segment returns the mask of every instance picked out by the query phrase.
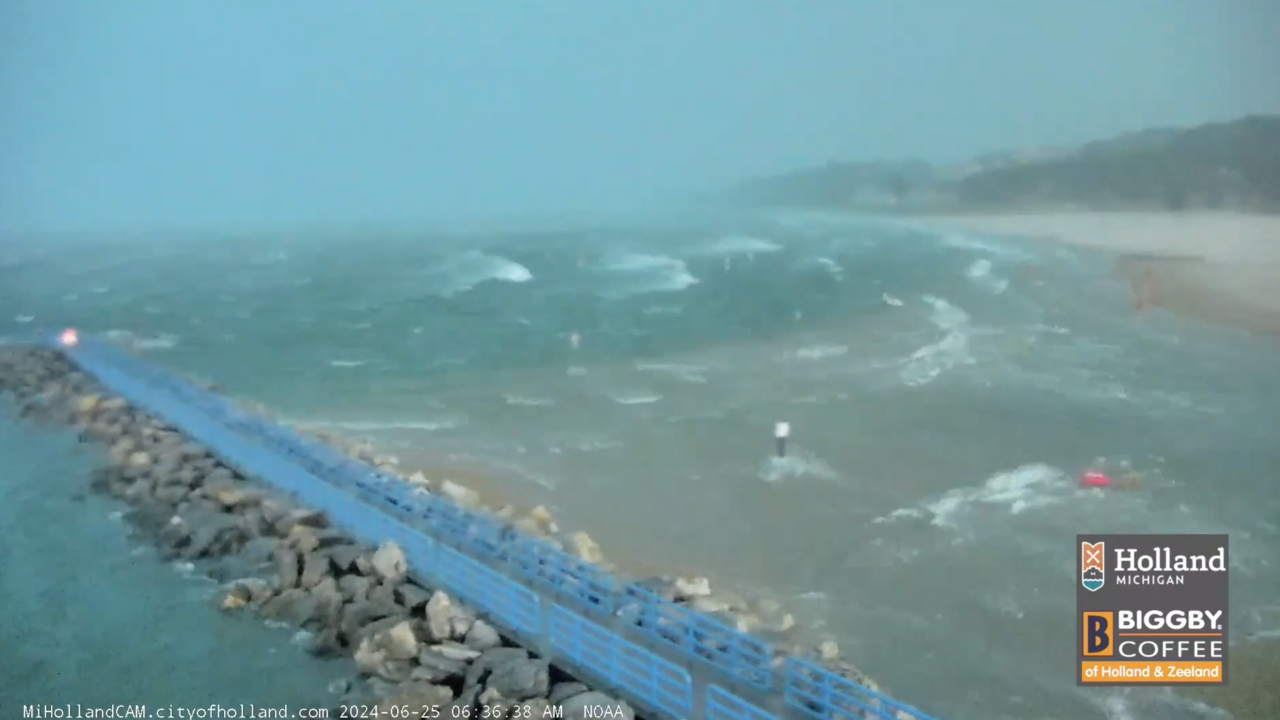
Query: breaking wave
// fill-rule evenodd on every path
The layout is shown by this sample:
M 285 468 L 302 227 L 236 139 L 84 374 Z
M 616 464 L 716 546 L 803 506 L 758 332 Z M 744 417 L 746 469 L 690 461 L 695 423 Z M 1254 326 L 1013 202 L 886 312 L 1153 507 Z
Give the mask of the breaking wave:
M 778 252 L 782 250 L 782 246 L 773 241 L 757 237 L 745 235 L 727 235 L 710 244 L 701 250 L 700 254 L 721 256 L 738 255 L 752 255 Z
M 943 334 L 939 339 L 916 350 L 906 362 L 901 371 L 902 381 L 909 386 L 919 386 L 931 382 L 947 370 L 973 361 L 969 351 L 970 319 L 968 314 L 941 298 L 927 294 L 923 298 L 932 308 L 929 320 Z
M 530 270 L 521 264 L 502 256 L 488 254 L 478 251 L 470 251 L 450 258 L 428 271 L 428 285 L 431 292 L 447 297 L 468 291 L 480 284 L 492 281 L 507 283 L 525 283 L 534 279 Z
M 611 257 L 600 264 L 600 270 L 612 277 L 603 293 L 607 296 L 622 297 L 649 293 L 678 292 L 699 283 L 699 279 L 691 273 L 685 261 L 670 256 L 627 253 Z
M 1007 279 L 995 275 L 992 271 L 993 266 L 990 260 L 983 258 L 973 262 L 966 271 L 966 276 L 977 285 L 995 294 L 1003 293 L 1008 287 L 1009 283 Z
M 1035 463 L 996 473 L 980 485 L 953 489 L 918 506 L 899 509 L 875 519 L 875 523 L 893 522 L 912 518 L 923 519 L 938 527 L 951 528 L 969 527 L 970 521 L 979 522 L 984 515 L 993 512 L 1015 515 L 1034 509 L 1058 503 L 1075 493 L 1077 488 L 1064 471 L 1050 465 Z

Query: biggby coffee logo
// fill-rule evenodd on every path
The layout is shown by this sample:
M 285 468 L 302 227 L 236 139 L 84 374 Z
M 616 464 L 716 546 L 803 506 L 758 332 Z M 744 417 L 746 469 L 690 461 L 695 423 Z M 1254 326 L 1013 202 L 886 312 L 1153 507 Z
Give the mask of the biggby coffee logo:
M 1105 542 L 1094 543 L 1081 542 L 1081 584 L 1087 590 L 1095 592 L 1103 587 L 1105 583 Z
M 1077 593 L 1077 653 L 1081 668 L 1077 681 L 1080 685 L 1151 685 L 1226 684 L 1227 659 L 1228 541 L 1225 535 L 1098 535 L 1077 537 L 1081 580 Z

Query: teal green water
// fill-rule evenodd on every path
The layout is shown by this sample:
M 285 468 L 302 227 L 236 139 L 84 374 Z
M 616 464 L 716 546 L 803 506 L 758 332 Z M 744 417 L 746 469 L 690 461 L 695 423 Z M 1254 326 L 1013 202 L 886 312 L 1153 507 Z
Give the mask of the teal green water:
M 74 437 L 34 428 L 11 417 L 8 407 L 0 410 L 0 526 L 5 532 L 0 557 L 0 717 L 20 718 L 25 706 L 80 706 L 85 714 L 94 709 L 141 705 L 160 715 L 178 717 L 178 708 L 236 707 L 253 703 L 260 707 L 329 708 L 338 701 L 326 688 L 332 681 L 355 673 L 349 663 L 314 659 L 291 643 L 292 629 L 271 629 L 249 616 L 228 616 L 217 610 L 217 585 L 158 559 L 150 548 L 130 541 L 118 513 L 124 506 L 88 492 L 89 470 L 101 459 L 77 446 Z
M 946 719 L 1196 717 L 1196 710 L 1158 693 L 1080 692 L 1071 677 L 1076 532 L 1231 532 L 1235 633 L 1276 632 L 1280 504 L 1273 487 L 1280 465 L 1273 429 L 1280 406 L 1275 342 L 1158 313 L 1134 317 L 1125 288 L 1111 279 L 1112 257 L 1049 245 L 916 230 L 882 221 L 790 214 L 699 217 L 536 230 L 128 243 L 10 249 L 2 259 L 5 332 L 69 326 L 109 334 L 164 364 L 206 375 L 294 420 L 368 436 L 433 468 L 486 476 L 486 487 L 521 501 L 544 503 L 626 562 L 710 574 L 715 581 L 778 594 L 814 632 L 832 634 L 850 657 L 908 701 Z M 1108 494 L 1077 489 L 1074 478 L 1093 463 L 1142 474 L 1140 491 Z M 787 419 L 795 430 L 791 460 L 771 461 L 773 423 Z

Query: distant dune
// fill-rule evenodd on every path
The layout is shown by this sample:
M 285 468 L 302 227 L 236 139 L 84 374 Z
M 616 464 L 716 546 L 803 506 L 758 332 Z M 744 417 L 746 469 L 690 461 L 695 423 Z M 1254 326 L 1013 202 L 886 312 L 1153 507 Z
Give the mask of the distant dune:
M 1235 210 L 1257 212 L 1280 212 L 1280 116 L 1253 116 L 1190 128 L 1153 128 L 1069 148 L 1033 148 L 990 154 L 956 166 L 933 166 L 918 160 L 898 162 L 838 162 L 747 182 L 729 191 L 732 198 L 752 204 L 818 207 L 901 213 L 1018 212 L 1075 210 L 1134 211 Z

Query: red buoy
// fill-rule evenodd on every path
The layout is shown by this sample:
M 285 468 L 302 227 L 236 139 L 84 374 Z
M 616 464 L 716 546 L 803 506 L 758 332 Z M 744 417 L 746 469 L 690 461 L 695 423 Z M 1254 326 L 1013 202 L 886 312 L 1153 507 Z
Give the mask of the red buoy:
M 1081 476 L 1080 481 L 1081 486 L 1086 487 L 1107 487 L 1111 485 L 1111 479 L 1100 471 L 1095 471 L 1091 470 L 1086 472 Z

